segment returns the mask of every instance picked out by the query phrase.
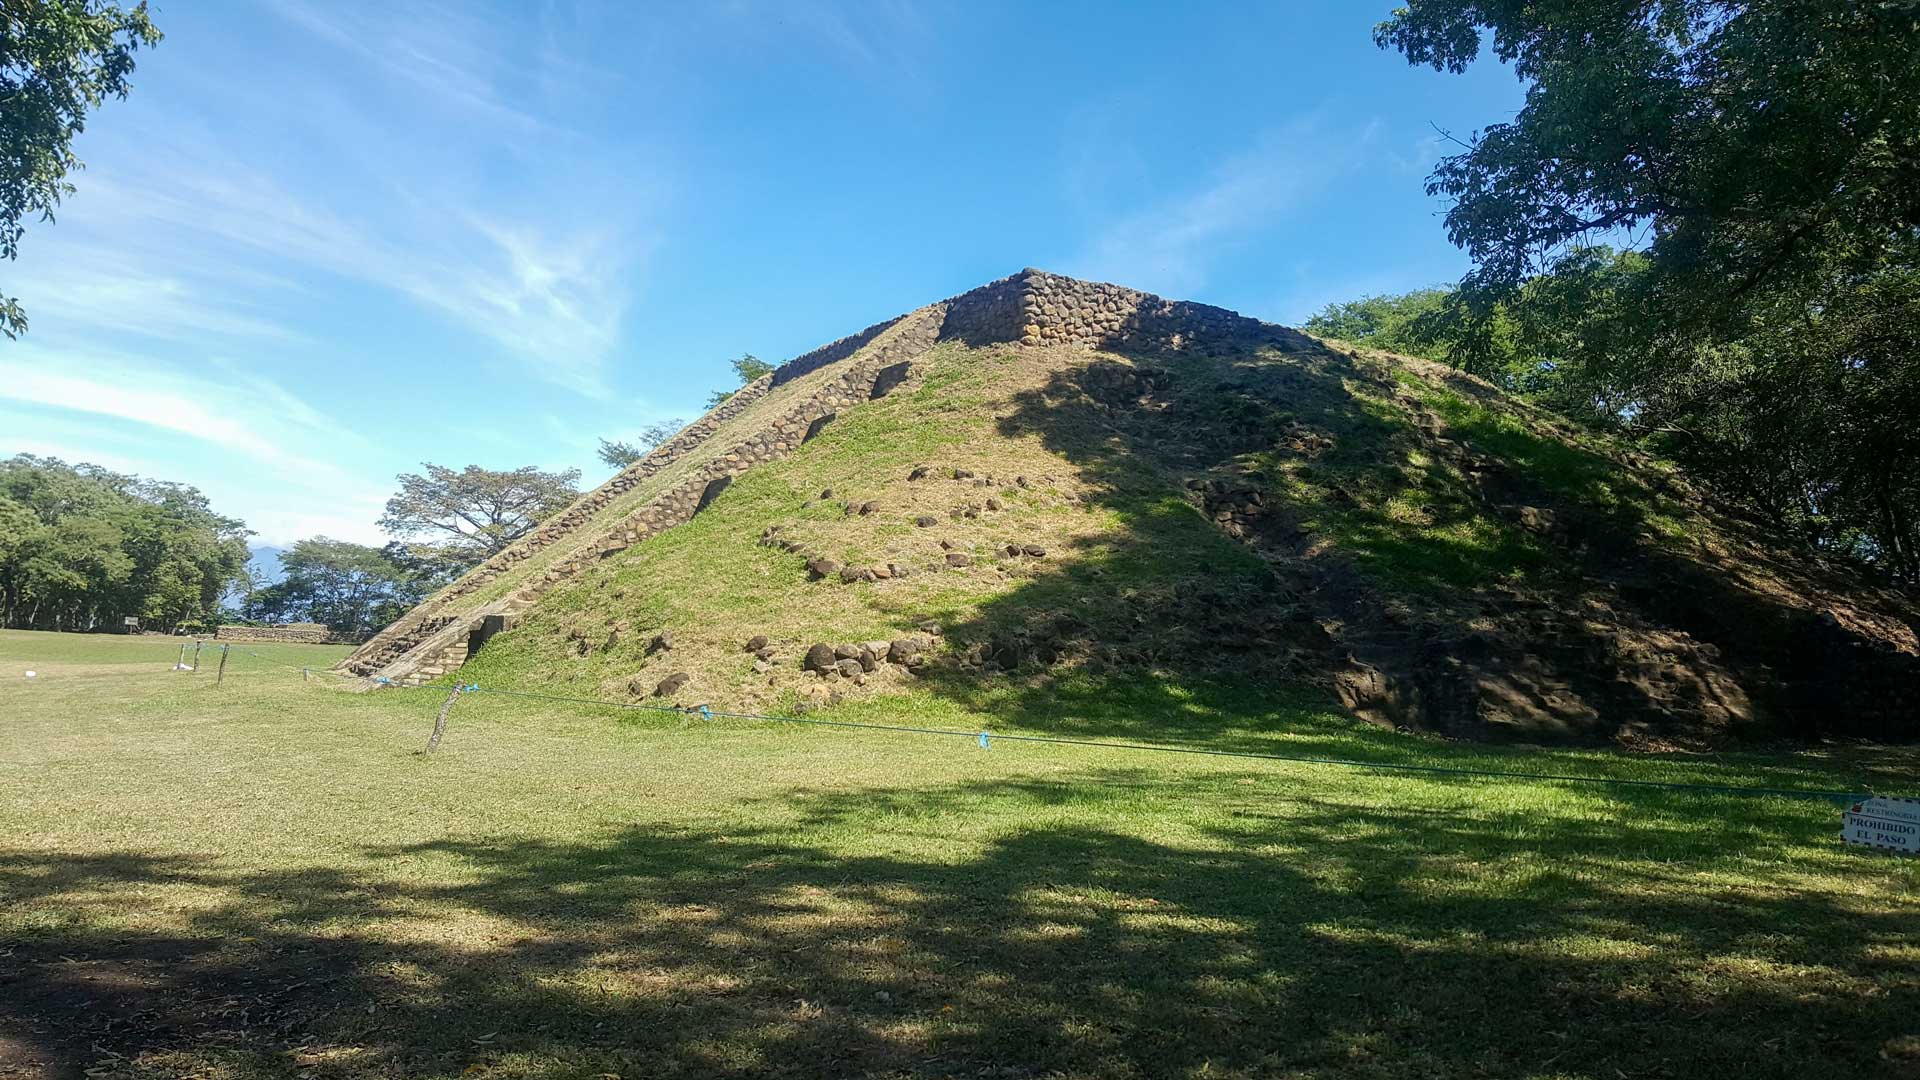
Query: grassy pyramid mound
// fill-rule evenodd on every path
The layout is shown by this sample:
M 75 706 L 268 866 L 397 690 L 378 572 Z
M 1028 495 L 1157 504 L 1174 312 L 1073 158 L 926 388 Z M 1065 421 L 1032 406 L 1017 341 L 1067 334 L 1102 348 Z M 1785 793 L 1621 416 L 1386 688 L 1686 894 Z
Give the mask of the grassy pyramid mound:
M 901 715 L 934 713 L 943 699 L 1106 716 L 1102 734 L 1150 735 L 1196 701 L 1244 702 L 1305 694 L 1373 722 L 1473 738 L 1614 743 L 1652 748 L 1787 736 L 1912 737 L 1920 674 L 1910 600 L 1794 554 L 1660 465 L 1580 434 L 1439 366 L 1302 340 L 1194 350 L 1174 342 L 1019 342 L 945 340 L 916 355 L 902 385 L 837 413 L 789 452 L 708 487 L 692 519 L 582 564 L 547 589 L 461 668 L 462 680 L 603 698 L 774 713 L 832 706 Z

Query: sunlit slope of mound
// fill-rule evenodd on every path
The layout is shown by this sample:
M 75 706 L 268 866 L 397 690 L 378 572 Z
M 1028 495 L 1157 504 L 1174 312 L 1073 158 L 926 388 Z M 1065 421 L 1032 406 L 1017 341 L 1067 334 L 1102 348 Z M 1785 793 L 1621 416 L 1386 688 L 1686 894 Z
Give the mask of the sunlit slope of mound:
M 1368 719 L 1467 737 L 1705 745 L 1736 737 L 1914 734 L 1915 639 L 1906 598 L 1798 558 L 1655 463 L 1582 436 L 1466 377 L 1417 361 L 1331 348 L 1251 348 L 1239 353 L 947 344 L 916 361 L 914 382 L 846 413 L 788 458 L 749 469 L 694 519 L 588 568 L 555 589 L 466 666 L 461 677 L 659 703 L 776 710 L 912 690 L 921 698 L 1076 677 L 1311 684 Z
M 791 360 L 771 375 L 753 382 L 647 455 L 542 524 L 537 529 L 440 590 L 365 643 L 340 666 L 344 671 L 376 680 L 417 683 L 463 661 L 476 632 L 495 620 L 522 611 L 555 583 L 570 578 L 583 565 L 691 518 L 730 477 L 756 463 L 791 451 L 837 411 L 882 391 L 904 373 L 904 358 L 925 350 L 937 334 L 946 305 L 936 305 L 877 325 Z
M 843 415 L 790 457 L 749 470 L 693 520 L 602 563 L 545 596 L 520 627 L 497 637 L 463 669 L 463 677 L 643 699 L 676 673 L 690 679 L 666 701 L 782 709 L 813 700 L 807 691 L 826 686 L 833 696 L 884 693 L 955 669 L 975 674 L 1043 667 L 1136 665 L 1211 652 L 1219 671 L 1247 666 L 1281 676 L 1291 661 L 1275 579 L 1260 557 L 1204 520 L 1179 484 L 1145 458 L 1093 475 L 1057 450 L 1040 431 L 1013 432 L 1023 397 L 1039 394 L 1063 365 L 1085 365 L 1086 353 L 945 344 L 923 359 L 916 384 Z M 877 663 L 855 680 L 803 671 L 806 650 L 816 643 L 890 642 L 918 638 L 932 664 Z M 1107 436 L 1091 424 L 1076 437 L 1091 442 Z M 746 646 L 766 637 L 765 659 Z

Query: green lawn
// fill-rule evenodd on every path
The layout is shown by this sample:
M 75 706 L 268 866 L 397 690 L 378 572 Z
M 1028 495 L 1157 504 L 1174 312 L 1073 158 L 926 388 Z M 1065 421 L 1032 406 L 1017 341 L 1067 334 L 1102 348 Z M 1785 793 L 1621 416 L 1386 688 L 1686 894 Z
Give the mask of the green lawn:
M 322 666 L 342 649 L 245 646 L 216 687 L 210 659 L 197 674 L 170 672 L 177 642 L 0 632 L 0 1075 L 714 1077 L 1905 1077 L 1920 1075 L 1920 863 L 1840 847 L 1837 805 L 1056 746 L 661 716 L 479 695 L 459 701 L 440 754 L 418 755 L 442 695 L 435 690 L 349 695 L 273 664 Z M 1829 751 L 1706 760 L 1459 746 L 1353 727 L 1307 700 L 1218 685 L 1167 687 L 1143 680 L 923 693 L 820 715 L 835 719 L 1174 740 L 1259 750 L 1674 779 L 1914 792 L 1916 754 Z

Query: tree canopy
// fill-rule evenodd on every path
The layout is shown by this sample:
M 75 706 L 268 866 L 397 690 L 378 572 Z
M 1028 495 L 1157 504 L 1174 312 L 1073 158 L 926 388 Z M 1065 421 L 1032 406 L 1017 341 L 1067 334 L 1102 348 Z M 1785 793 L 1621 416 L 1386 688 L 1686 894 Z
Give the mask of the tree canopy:
M 674 418 L 650 425 L 640 431 L 632 441 L 601 439 L 597 454 L 602 461 L 617 468 L 625 468 L 644 457 L 655 448 L 673 438 L 687 423 L 682 419 Z
M 1474 266 L 1439 307 L 1419 313 L 1405 336 L 1467 368 L 1503 378 L 1587 419 L 1628 429 L 1812 540 L 1861 555 L 1911 580 L 1920 572 L 1920 239 L 1920 2 L 1825 0 L 1654 0 L 1599 4 L 1578 0 L 1412 0 L 1376 29 L 1376 40 L 1416 64 L 1459 73 L 1478 60 L 1485 45 L 1529 84 L 1524 107 L 1510 120 L 1482 129 L 1436 167 L 1427 190 L 1450 201 L 1445 228 Z
M 742 388 L 759 378 L 772 373 L 776 366 L 749 353 L 728 362 L 730 367 L 739 379 L 739 387 L 729 390 L 714 391 L 710 396 L 706 406 L 710 409 L 716 407 L 730 398 Z
M 144 1 L 128 10 L 106 0 L 27 0 L 0 5 L 0 254 L 9 260 L 16 258 L 26 219 L 35 215 L 49 222 L 62 199 L 76 190 L 66 177 L 83 166 L 72 147 L 73 138 L 83 130 L 89 112 L 110 97 L 125 98 L 139 47 L 157 45 L 162 35 L 149 18 Z M 11 338 L 27 330 L 26 314 L 16 299 L 0 295 L 0 332 Z
M 1453 294 L 1449 288 L 1434 287 L 1396 295 L 1366 295 L 1355 300 L 1329 304 L 1306 321 L 1304 328 L 1311 333 L 1389 351 L 1417 354 L 1443 360 L 1445 348 L 1426 331 L 1421 320 L 1444 307 Z
M 0 626 L 72 630 L 118 627 L 128 615 L 165 630 L 218 617 L 221 598 L 244 571 L 248 556 L 243 523 L 212 512 L 205 497 L 193 487 L 121 474 L 87 464 L 69 465 L 57 459 L 21 455 L 0 463 Z
M 249 617 L 266 621 L 304 621 L 324 624 L 337 633 L 356 636 L 372 632 L 401 616 L 424 596 L 434 582 L 395 560 L 388 551 L 321 536 L 299 541 L 280 555 L 283 580 L 255 591 L 246 609 Z
M 578 469 L 550 472 L 527 466 L 512 470 L 490 470 L 471 465 L 460 471 L 425 462 L 423 474 L 399 474 L 400 489 L 386 504 L 379 526 L 397 537 L 425 537 L 443 547 L 445 554 L 472 565 L 510 545 L 577 498 Z
M 1500 297 L 1553 266 L 1559 255 L 1610 234 L 1644 234 L 1666 312 L 1709 326 L 1752 319 L 1751 298 L 1773 291 L 1825 288 L 1837 271 L 1872 272 L 1889 259 L 1912 259 L 1920 214 L 1920 3 L 1788 0 L 1655 0 L 1601 4 L 1574 0 L 1414 0 L 1378 27 L 1375 38 L 1415 63 L 1459 73 L 1476 61 L 1489 30 L 1494 54 L 1530 83 L 1525 105 L 1511 121 L 1489 126 L 1434 171 L 1428 190 L 1453 200 L 1445 219 L 1449 234 L 1475 261 L 1462 290 L 1468 300 Z

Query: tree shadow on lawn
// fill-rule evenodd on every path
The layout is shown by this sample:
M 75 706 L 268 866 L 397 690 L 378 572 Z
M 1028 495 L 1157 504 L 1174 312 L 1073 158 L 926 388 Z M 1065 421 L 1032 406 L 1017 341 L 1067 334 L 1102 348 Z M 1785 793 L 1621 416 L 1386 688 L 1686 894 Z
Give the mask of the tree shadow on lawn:
M 1058 675 L 1015 674 L 985 679 L 935 670 L 921 680 L 932 694 L 965 708 L 967 721 L 990 718 L 989 732 L 1002 735 L 1026 734 L 1211 752 L 1268 755 L 1397 766 L 1426 766 L 1810 791 L 1908 794 L 1920 762 L 1920 748 L 1838 744 L 1815 750 L 1802 747 L 1727 751 L 1620 754 L 1612 751 L 1473 742 L 1380 727 L 1345 716 L 1331 696 L 1310 686 L 1265 684 L 1210 672 L 1171 670 L 1140 672 L 1075 672 Z M 899 719 L 889 702 L 847 705 L 837 717 L 888 723 Z M 953 721 L 937 715 L 930 720 L 952 727 Z
M 1834 896 L 1790 885 L 1729 885 L 1713 875 L 1790 857 L 1806 872 L 1845 872 L 1850 854 L 1806 852 L 1826 831 L 1799 807 L 1754 802 L 1733 822 L 1701 800 L 1659 792 L 1596 797 L 1592 814 L 1422 810 L 1263 794 L 1257 773 L 1171 781 L 1133 770 L 1057 779 L 964 783 L 936 789 L 797 794 L 767 810 L 784 824 L 735 830 L 631 828 L 593 842 L 443 842 L 365 852 L 412 875 L 324 870 L 248 873 L 138 857 L 16 853 L 0 858 L 0 883 L 11 903 L 47 909 L 45 924 L 0 956 L 1 1035 L 12 1041 L 15 1069 L 37 1059 L 63 1077 L 132 1059 L 167 1075 L 217 1067 L 236 1076 L 456 1075 L 475 1065 L 507 1075 L 744 1076 L 1594 1075 L 1899 1076 L 1920 1066 L 1910 1021 L 1920 1001 L 1910 950 L 1920 919 L 1911 899 Z M 108 932 L 56 913 L 151 885 L 197 882 L 219 899 L 172 934 Z M 1098 824 L 1120 808 L 1167 813 L 1202 797 L 1229 809 L 1157 840 Z M 951 836 L 996 815 L 1032 823 L 969 848 Z

